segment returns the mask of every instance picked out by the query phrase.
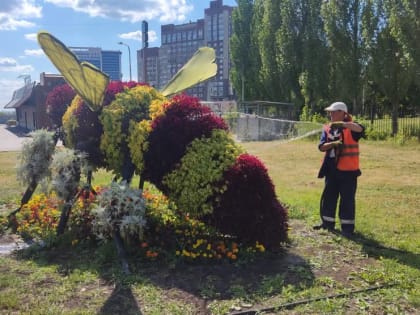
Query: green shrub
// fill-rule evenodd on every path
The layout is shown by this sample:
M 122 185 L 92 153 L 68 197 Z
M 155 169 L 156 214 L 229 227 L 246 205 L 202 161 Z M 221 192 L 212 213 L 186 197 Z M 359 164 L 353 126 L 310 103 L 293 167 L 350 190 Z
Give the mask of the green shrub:
M 178 167 L 164 177 L 163 182 L 164 190 L 168 195 L 184 213 L 188 213 L 193 217 L 199 217 L 213 212 L 213 202 L 219 200 L 224 191 L 227 187 L 226 184 L 221 184 L 224 172 L 234 164 L 237 157 L 243 151 L 233 140 L 225 130 L 215 129 L 209 138 L 202 137 L 194 140 L 187 149 L 186 154 L 182 157 Z
M 132 130 L 136 129 L 136 123 L 145 120 L 149 120 L 149 109 L 153 101 L 160 100 L 163 102 L 166 98 L 154 89 L 148 86 L 137 86 L 131 89 L 127 89 L 116 95 L 115 99 L 109 106 L 105 107 L 100 116 L 100 119 L 103 126 L 103 132 L 100 143 L 100 147 L 105 156 L 107 169 L 112 171 L 117 177 L 121 177 L 127 180 L 131 178 L 135 166 L 132 162 L 129 144 L 129 136 Z M 132 142 L 131 147 L 135 148 Z M 136 141 L 132 137 L 131 141 Z
M 365 130 L 365 134 L 368 140 L 386 140 L 389 136 L 390 135 L 386 132 L 382 131 L 383 132 L 373 129 L 371 126 Z

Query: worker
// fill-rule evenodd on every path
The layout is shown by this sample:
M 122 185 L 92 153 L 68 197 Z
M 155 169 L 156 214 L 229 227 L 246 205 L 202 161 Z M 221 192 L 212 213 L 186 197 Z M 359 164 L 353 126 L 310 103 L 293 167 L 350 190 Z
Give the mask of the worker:
M 325 178 L 325 185 L 322 193 L 320 205 L 320 214 L 322 223 L 314 227 L 314 229 L 326 229 L 331 231 L 335 231 L 335 222 L 337 203 L 339 199 L 339 216 L 341 227 L 341 234 L 349 238 L 353 236 L 355 228 L 355 198 L 357 186 L 357 179 L 361 174 L 359 167 L 359 140 L 364 134 L 364 127 L 352 120 L 352 116 L 348 112 L 347 105 L 342 102 L 334 102 L 325 109 L 330 115 L 330 123 L 324 125 L 320 140 L 318 147 L 321 152 L 326 152 L 317 178 Z

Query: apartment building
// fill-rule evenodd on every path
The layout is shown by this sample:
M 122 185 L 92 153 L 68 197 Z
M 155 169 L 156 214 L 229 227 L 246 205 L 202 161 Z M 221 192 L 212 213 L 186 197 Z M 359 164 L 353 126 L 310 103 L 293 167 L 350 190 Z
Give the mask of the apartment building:
M 85 61 L 90 63 L 105 73 L 110 77 L 110 80 L 116 80 L 120 81 L 122 79 L 121 64 L 121 51 L 107 50 L 103 50 L 97 47 L 68 47 L 76 56 L 80 61 Z
M 178 25 L 171 24 L 161 25 L 161 47 L 143 48 L 137 52 L 138 78 L 138 82 L 146 82 L 161 90 L 178 71 L 193 55 L 201 46 L 208 46 L 215 49 L 218 72 L 215 77 L 205 82 L 199 84 L 187 90 L 186 93 L 198 97 L 202 100 L 207 101 L 216 101 L 229 100 L 234 97 L 229 78 L 230 61 L 229 56 L 229 41 L 232 31 L 231 22 L 231 18 L 233 7 L 223 5 L 223 0 L 215 0 L 209 2 L 209 8 L 205 9 L 204 14 L 204 18 Z
M 137 60 L 138 60 L 137 64 L 138 82 L 146 82 L 150 85 L 156 88 L 160 89 L 159 82 L 159 49 L 160 48 L 156 47 L 149 48 L 143 49 L 137 51 Z

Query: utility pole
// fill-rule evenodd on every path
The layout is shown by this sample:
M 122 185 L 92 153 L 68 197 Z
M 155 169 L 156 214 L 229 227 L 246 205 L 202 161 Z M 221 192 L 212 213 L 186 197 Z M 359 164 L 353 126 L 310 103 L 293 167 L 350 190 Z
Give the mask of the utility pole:
M 131 53 L 129 45 L 122 42 L 118 42 L 119 45 L 123 45 L 127 47 L 128 48 L 129 60 L 129 75 L 130 81 L 132 81 L 132 77 L 131 64 Z
M 148 47 L 148 22 L 144 20 L 142 22 L 142 40 L 143 48 L 142 52 L 143 62 L 143 79 L 144 83 L 147 83 L 147 79 L 146 77 L 147 73 L 146 60 L 146 50 Z

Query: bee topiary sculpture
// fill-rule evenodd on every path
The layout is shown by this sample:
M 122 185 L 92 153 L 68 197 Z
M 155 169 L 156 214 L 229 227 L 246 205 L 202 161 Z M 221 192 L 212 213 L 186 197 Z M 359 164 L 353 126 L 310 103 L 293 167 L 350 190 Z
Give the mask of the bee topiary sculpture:
M 232 139 L 225 122 L 200 103 L 198 99 L 178 93 L 215 75 L 217 71 L 214 50 L 206 47 L 199 50 L 162 91 L 136 83 L 109 83 L 108 77 L 97 68 L 85 62 L 80 63 L 67 47 L 47 32 L 40 32 L 37 39 L 46 54 L 77 93 L 71 105 L 62 118 L 69 146 L 87 153 L 92 163 L 99 167 L 104 166 L 122 180 L 129 181 L 135 172 L 142 180 L 150 181 L 174 202 L 182 213 L 195 217 L 238 239 L 238 241 L 251 244 L 258 241 L 270 249 L 274 249 L 287 239 L 287 212 L 278 200 L 272 182 L 262 162 L 255 157 L 248 154 Z

